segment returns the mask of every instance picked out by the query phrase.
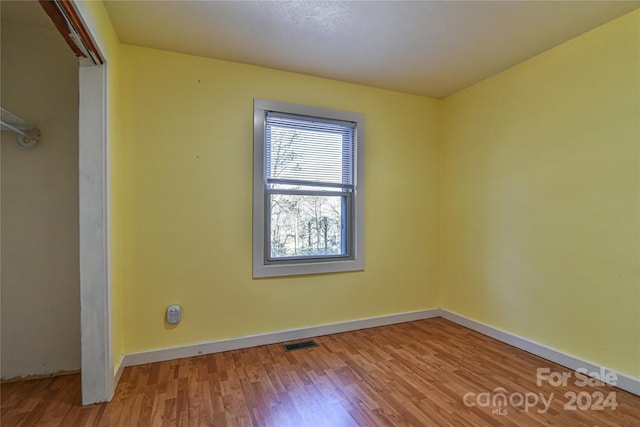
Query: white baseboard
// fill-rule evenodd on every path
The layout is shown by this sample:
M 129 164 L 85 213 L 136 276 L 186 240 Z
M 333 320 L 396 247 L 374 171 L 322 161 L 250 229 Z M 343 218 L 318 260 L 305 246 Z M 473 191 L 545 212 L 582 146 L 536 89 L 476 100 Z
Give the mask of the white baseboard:
M 131 366 L 194 356 L 233 350 L 308 338 L 369 328 L 442 316 L 442 311 L 436 308 L 355 320 L 275 332 L 239 337 L 222 340 L 206 342 L 178 347 L 160 349 L 126 354 L 123 359 L 121 366 Z
M 480 333 L 566 367 L 573 370 L 582 368 L 590 372 L 600 372 L 601 368 L 616 374 L 617 380 L 615 386 L 636 395 L 640 396 L 640 379 L 632 377 L 581 359 L 558 350 L 468 318 L 453 312 L 438 308 L 382 316 L 309 327 L 200 343 L 185 346 L 168 348 L 125 354 L 115 374 L 117 383 L 124 367 L 214 353 L 308 338 L 337 333 L 437 317 L 441 317 Z
M 114 393 L 117 385 L 118 384 L 123 373 L 125 367 L 124 362 L 124 357 L 121 357 L 119 361 L 119 362 L 116 363 L 116 368 L 115 366 L 114 374 L 113 389 L 111 395 L 113 396 Z
M 566 367 L 573 370 L 581 369 L 585 369 L 589 372 L 601 372 L 601 368 L 606 372 L 611 372 L 617 376 L 614 386 L 631 393 L 640 396 L 640 379 L 629 376 L 608 368 L 600 366 L 563 352 L 548 346 L 543 345 L 519 336 L 482 323 L 450 311 L 441 309 L 441 317 L 485 335 L 528 352 Z

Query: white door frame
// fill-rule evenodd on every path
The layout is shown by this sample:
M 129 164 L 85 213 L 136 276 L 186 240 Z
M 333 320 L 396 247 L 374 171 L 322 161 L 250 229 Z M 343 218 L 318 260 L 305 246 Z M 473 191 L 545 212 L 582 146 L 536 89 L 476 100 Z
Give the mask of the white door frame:
M 82 401 L 83 405 L 111 400 L 115 387 L 111 326 L 111 299 L 109 235 L 110 214 L 109 210 L 108 113 L 108 66 L 105 59 L 105 65 L 92 65 L 81 59 L 79 70 L 79 249 L 81 324 L 81 355 Z M 96 26 L 83 1 L 74 1 L 77 11 L 103 57 L 106 51 Z
M 113 394 L 114 385 L 111 337 L 109 241 L 108 182 L 108 164 L 105 110 L 106 66 L 81 66 L 79 70 L 79 203 L 79 246 L 81 313 L 81 357 L 82 397 L 83 405 L 110 400 Z

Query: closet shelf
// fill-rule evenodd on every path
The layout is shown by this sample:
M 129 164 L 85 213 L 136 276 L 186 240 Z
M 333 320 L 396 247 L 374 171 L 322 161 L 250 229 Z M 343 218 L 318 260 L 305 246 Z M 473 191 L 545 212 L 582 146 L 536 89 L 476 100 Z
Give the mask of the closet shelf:
M 21 146 L 27 148 L 32 147 L 39 141 L 40 135 L 40 131 L 36 126 L 29 124 L 5 109 L 0 107 L 1 112 L 0 125 L 0 130 L 5 131 L 14 131 L 17 135 L 17 143 Z

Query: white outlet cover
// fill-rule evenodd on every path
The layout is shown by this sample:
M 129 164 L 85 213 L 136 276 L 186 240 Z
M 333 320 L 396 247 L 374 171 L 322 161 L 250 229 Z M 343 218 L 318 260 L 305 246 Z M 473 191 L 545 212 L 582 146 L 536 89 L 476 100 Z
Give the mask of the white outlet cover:
M 180 305 L 172 305 L 168 307 L 167 312 L 167 322 L 170 324 L 176 324 L 180 322 L 181 318 L 181 309 Z

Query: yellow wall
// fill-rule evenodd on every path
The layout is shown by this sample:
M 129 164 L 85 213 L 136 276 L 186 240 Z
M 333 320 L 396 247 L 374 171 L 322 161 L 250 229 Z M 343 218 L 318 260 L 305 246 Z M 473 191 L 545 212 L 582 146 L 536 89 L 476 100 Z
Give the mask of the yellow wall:
M 441 306 L 469 317 L 640 378 L 639 203 L 639 139 L 640 12 L 636 11 L 442 101 L 301 75 L 115 43 L 118 54 L 111 115 L 112 255 L 114 350 L 117 359 L 124 353 Z M 251 279 L 252 101 L 254 97 L 363 112 L 367 119 L 366 272 L 255 280 Z M 164 323 L 166 306 L 175 302 L 183 306 L 183 322 L 175 328 Z
M 443 259 L 442 306 L 452 311 L 636 377 L 640 377 L 639 168 L 640 116 L 640 12 L 633 12 L 444 100 L 443 129 L 442 195 Z
M 114 285 L 121 288 L 125 333 L 124 352 L 132 352 L 436 307 L 438 286 L 438 146 L 439 102 L 431 99 L 286 72 L 132 46 L 122 45 L 120 55 L 123 79 L 120 139 L 112 141 L 119 156 L 112 158 L 113 208 L 113 253 Z M 366 270 L 362 272 L 252 280 L 252 190 L 253 98 L 262 98 L 365 113 L 367 122 L 365 224 L 366 230 Z M 171 327 L 164 321 L 167 305 L 181 304 L 184 318 L 177 327 Z

